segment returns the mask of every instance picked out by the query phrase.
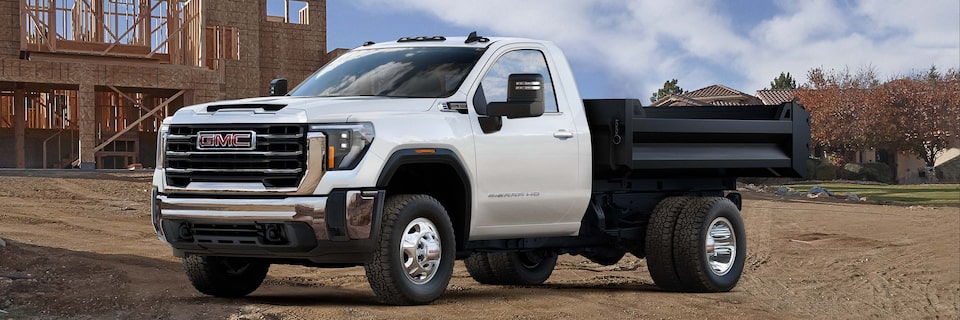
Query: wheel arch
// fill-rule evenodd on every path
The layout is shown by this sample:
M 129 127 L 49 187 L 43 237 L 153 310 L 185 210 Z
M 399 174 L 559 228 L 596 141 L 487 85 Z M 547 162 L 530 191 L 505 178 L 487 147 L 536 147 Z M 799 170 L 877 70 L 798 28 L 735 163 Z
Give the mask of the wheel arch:
M 471 216 L 472 190 L 469 176 L 459 156 L 453 150 L 438 148 L 414 148 L 395 151 L 387 160 L 378 178 L 376 186 L 386 191 L 387 196 L 394 194 L 415 193 L 427 194 L 437 199 L 447 210 L 454 228 L 455 237 L 458 251 L 464 250 L 469 235 Z

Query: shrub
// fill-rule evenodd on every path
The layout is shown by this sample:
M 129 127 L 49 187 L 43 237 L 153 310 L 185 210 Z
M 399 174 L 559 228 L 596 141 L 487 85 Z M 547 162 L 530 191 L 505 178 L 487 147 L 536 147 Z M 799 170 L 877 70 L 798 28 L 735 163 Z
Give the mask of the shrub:
M 838 167 L 831 164 L 831 162 L 827 160 L 816 158 L 808 158 L 806 161 L 808 176 L 807 178 L 813 180 L 832 180 L 837 179 L 837 173 Z
M 833 180 L 837 179 L 837 170 L 839 168 L 829 164 L 822 164 L 817 166 L 813 172 L 812 178 L 816 180 Z
M 861 180 L 868 180 L 865 176 L 864 172 L 864 168 L 861 164 L 855 163 L 846 163 L 843 167 L 839 175 L 841 179 L 858 181 Z
M 884 163 L 849 163 L 844 165 L 843 169 L 840 174 L 840 178 L 850 180 L 871 181 L 887 183 L 893 183 L 894 178 L 891 167 Z
M 876 162 L 874 163 L 868 163 L 862 164 L 863 168 L 863 173 L 866 177 L 869 180 L 886 183 L 894 183 L 895 179 L 893 171 L 891 167 L 885 163 Z

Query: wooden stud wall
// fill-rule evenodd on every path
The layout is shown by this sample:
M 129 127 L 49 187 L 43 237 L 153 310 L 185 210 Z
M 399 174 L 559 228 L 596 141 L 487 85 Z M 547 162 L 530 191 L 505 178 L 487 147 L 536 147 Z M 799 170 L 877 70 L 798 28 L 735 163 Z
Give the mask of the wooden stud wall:
M 25 92 L 25 104 L 26 108 L 25 115 L 25 128 L 30 129 L 76 129 L 77 125 L 73 119 L 77 119 L 77 90 L 51 90 L 46 92 L 29 91 Z M 0 94 L 0 128 L 14 128 L 14 94 L 11 90 Z
M 115 92 L 96 91 L 96 114 L 98 125 L 97 129 L 101 136 L 118 132 L 146 114 L 155 107 L 163 103 L 167 97 L 156 96 L 142 93 L 134 93 L 127 95 L 137 101 L 131 101 Z M 137 124 L 137 131 L 148 132 L 156 132 L 161 122 L 166 116 L 165 112 L 158 112 L 153 116 Z
M 201 52 L 195 49 L 202 37 L 198 36 L 203 29 L 202 0 L 135 0 L 125 1 L 103 0 L 17 0 L 21 2 L 21 48 L 36 52 L 54 52 L 92 54 L 103 56 L 118 56 L 148 59 L 163 63 L 183 64 L 201 66 L 203 60 L 197 55 Z

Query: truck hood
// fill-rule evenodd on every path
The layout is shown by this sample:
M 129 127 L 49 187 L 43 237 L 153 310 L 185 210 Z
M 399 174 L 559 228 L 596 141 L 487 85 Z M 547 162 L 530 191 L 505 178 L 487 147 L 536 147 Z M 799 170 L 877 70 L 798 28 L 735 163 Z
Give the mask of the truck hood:
M 183 108 L 173 116 L 170 123 L 202 123 L 206 122 L 237 123 L 313 123 L 348 122 L 353 115 L 364 114 L 364 118 L 368 118 L 372 115 L 394 114 L 420 112 L 429 110 L 435 102 L 435 98 L 396 98 L 374 97 L 263 97 L 211 102 Z

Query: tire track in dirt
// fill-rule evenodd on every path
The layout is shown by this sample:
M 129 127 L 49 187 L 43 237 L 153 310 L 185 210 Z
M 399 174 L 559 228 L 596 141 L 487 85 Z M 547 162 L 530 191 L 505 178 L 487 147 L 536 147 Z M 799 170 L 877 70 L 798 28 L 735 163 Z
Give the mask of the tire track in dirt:
M 481 285 L 472 280 L 459 261 L 446 294 L 432 305 L 402 308 L 378 305 L 361 268 L 317 269 L 295 266 L 273 266 L 263 287 L 245 299 L 216 299 L 197 294 L 190 286 L 177 259 L 151 232 L 147 200 L 148 174 L 87 175 L 73 172 L 69 177 L 29 172 L 40 177 L 11 176 L 0 172 L 0 234 L 9 244 L 0 248 L 0 273 L 31 273 L 34 281 L 0 282 L 0 309 L 16 313 L 12 318 L 257 319 L 343 319 L 417 319 L 425 317 L 464 318 L 570 319 L 593 318 L 700 318 L 723 319 L 750 318 L 958 318 L 960 298 L 960 272 L 955 263 L 960 260 L 960 212 L 955 208 L 925 209 L 852 203 L 825 203 L 814 201 L 779 201 L 759 194 L 745 200 L 743 214 L 747 226 L 748 264 L 740 285 L 731 292 L 720 294 L 691 294 L 664 292 L 653 286 L 644 261 L 628 255 L 618 264 L 603 267 L 578 256 L 562 256 L 553 275 L 544 285 L 523 287 Z M 128 204 L 135 210 L 119 210 Z
M 956 310 L 949 310 L 939 298 L 957 296 L 948 290 L 937 289 L 937 285 L 929 284 L 934 277 L 924 276 L 929 273 L 910 265 L 914 261 L 924 261 L 938 254 L 930 251 L 930 246 L 918 245 L 938 240 L 928 235 L 936 232 L 929 224 L 917 223 L 920 228 L 905 232 L 894 219 L 904 222 L 929 219 L 924 216 L 908 216 L 866 211 L 862 209 L 876 209 L 881 206 L 866 207 L 843 214 L 844 225 L 828 225 L 825 218 L 818 222 L 818 217 L 834 214 L 829 210 L 816 210 L 809 208 L 785 211 L 785 207 L 778 207 L 777 213 L 768 221 L 784 220 L 775 226 L 779 229 L 791 229 L 790 224 L 797 219 L 820 225 L 815 232 L 800 233 L 788 232 L 780 236 L 782 243 L 779 255 L 800 258 L 796 260 L 776 258 L 774 264 L 781 270 L 777 276 L 772 274 L 752 277 L 765 279 L 787 276 L 786 281 L 781 281 L 784 294 L 762 285 L 758 290 L 787 301 L 800 299 L 804 295 L 820 298 L 824 303 L 803 306 L 800 313 L 812 317 L 831 311 L 868 316 L 888 317 L 892 316 L 909 318 L 935 315 L 956 317 Z M 947 279 L 957 279 L 957 271 L 946 273 Z M 789 275 L 810 274 L 799 281 Z M 808 270 L 824 270 L 812 274 Z M 794 261 L 795 266 L 783 265 Z M 817 258 L 824 256 L 834 257 L 829 259 Z M 926 281 L 927 285 L 917 284 Z

